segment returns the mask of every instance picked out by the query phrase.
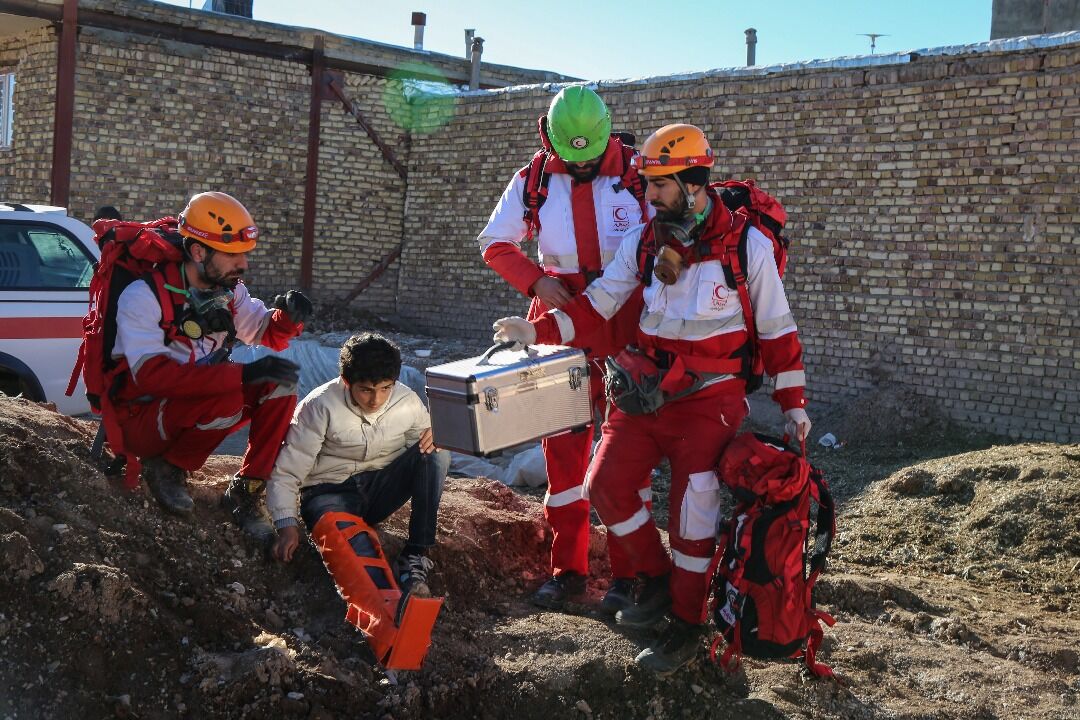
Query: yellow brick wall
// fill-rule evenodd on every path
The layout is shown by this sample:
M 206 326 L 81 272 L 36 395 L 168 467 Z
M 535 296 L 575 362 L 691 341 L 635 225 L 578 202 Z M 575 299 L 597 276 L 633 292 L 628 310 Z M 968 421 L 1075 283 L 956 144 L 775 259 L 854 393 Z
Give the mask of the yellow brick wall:
M 635 131 L 640 139 L 664 123 L 691 122 L 704 128 L 718 156 L 714 178 L 752 177 L 783 201 L 790 214 L 791 259 L 785 283 L 803 336 L 811 397 L 828 403 L 892 380 L 932 399 L 959 420 L 1018 437 L 1080 439 L 1080 316 L 1077 312 L 1080 262 L 1080 147 L 1076 119 L 1080 114 L 1080 45 L 1055 49 L 921 58 L 907 65 L 795 71 L 766 78 L 720 76 L 612 85 L 601 89 L 619 128 Z M 536 149 L 535 120 L 550 100 L 550 93 L 534 89 L 462 97 L 455 121 L 442 133 L 414 141 L 407 216 L 398 310 L 405 319 L 430 332 L 488 337 L 492 320 L 507 313 L 523 314 L 528 304 L 482 263 L 475 239 L 508 180 Z
M 663 78 L 601 87 L 618 127 L 643 137 L 663 124 L 685 120 L 704 127 L 718 155 L 716 177 L 752 177 L 786 204 L 793 247 L 786 283 L 803 338 L 812 398 L 828 403 L 890 381 L 909 386 L 961 420 L 1020 438 L 1080 438 L 1080 325 L 1077 294 L 1080 148 L 1075 120 L 1080 114 L 1080 45 L 1047 49 L 920 58 L 908 64 L 791 71 L 763 77 L 716 74 L 700 78 Z M 177 212 L 191 192 L 214 187 L 232 192 L 249 205 L 266 237 L 252 256 L 252 288 L 263 297 L 298 283 L 310 82 L 306 66 L 84 28 L 79 40 L 71 209 L 86 220 L 95 206 L 110 202 L 135 219 Z M 387 80 L 349 74 L 346 90 L 410 172 L 404 183 L 337 100 L 324 101 L 315 264 L 315 299 L 340 299 L 400 241 L 404 256 L 353 303 L 433 334 L 486 338 L 493 318 L 524 311 L 527 303 L 482 263 L 475 239 L 512 173 L 526 163 L 538 144 L 534 122 L 550 101 L 552 91 L 538 87 L 457 96 L 450 125 L 433 132 L 408 134 L 391 119 L 383 101 Z M 56 43 L 51 28 L 0 40 L 0 65 L 17 67 L 15 149 L 0 154 L 0 195 L 29 202 L 48 201 Z

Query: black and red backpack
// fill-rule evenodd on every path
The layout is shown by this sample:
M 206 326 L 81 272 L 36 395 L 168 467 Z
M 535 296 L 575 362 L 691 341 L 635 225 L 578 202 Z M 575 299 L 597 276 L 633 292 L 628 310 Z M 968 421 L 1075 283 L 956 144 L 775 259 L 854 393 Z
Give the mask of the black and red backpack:
M 542 146 L 534 155 L 530 162 L 522 171 L 526 175 L 522 198 L 525 209 L 523 218 L 528 228 L 525 240 L 532 240 L 541 228 L 539 213 L 548 196 L 548 187 L 551 175 L 546 169 L 547 164 L 556 155 L 547 133 L 546 124 L 546 116 L 541 116 L 538 121 L 539 132 Z M 632 166 L 631 160 L 637 154 L 634 134 L 627 132 L 611 132 L 609 143 L 616 143 L 622 154 L 622 172 L 615 188 L 616 192 L 627 189 L 639 203 L 643 217 L 647 217 L 647 208 L 645 198 L 645 181 Z
M 127 368 L 125 359 L 111 357 L 117 334 L 116 317 L 118 300 L 124 289 L 137 279 L 148 279 L 161 306 L 161 326 L 167 343 L 175 341 L 182 336 L 176 321 L 186 301 L 183 294 L 184 280 L 181 274 L 182 239 L 178 233 L 176 219 L 168 217 L 145 223 L 103 219 L 94 222 L 95 240 L 102 252 L 90 283 L 88 312 L 83 321 L 83 339 L 66 393 L 72 396 L 81 372 L 91 409 L 101 416 L 104 436 L 116 458 L 109 473 L 117 472 L 124 461 L 124 446 L 121 432 L 110 399 Z M 138 485 L 138 462 L 128 457 L 125 486 L 131 489 Z M 100 458 L 100 442 L 95 442 L 95 451 Z
M 722 533 L 712 565 L 713 591 L 712 608 L 714 620 L 727 646 L 719 662 L 727 670 L 737 669 L 742 655 L 766 659 L 802 657 L 811 673 L 819 677 L 832 677 L 832 670 L 815 659 L 823 637 L 822 623 L 832 627 L 834 619 L 814 606 L 813 587 L 825 564 L 835 532 L 835 508 L 823 475 L 801 455 L 787 448 L 784 442 L 745 432 L 736 437 L 722 454 L 717 473 L 733 494 L 735 505 L 728 526 Z M 712 645 L 712 657 L 715 662 L 720 636 Z M 811 505 L 817 505 L 812 524 Z

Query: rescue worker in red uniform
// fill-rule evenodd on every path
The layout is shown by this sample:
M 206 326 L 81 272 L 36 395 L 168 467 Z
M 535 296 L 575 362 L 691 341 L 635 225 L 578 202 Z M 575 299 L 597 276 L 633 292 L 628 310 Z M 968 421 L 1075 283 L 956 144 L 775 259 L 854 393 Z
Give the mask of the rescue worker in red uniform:
M 222 501 L 236 523 L 251 535 L 266 542 L 274 536 L 262 495 L 295 408 L 298 365 L 273 355 L 245 365 L 226 360 L 234 340 L 281 350 L 302 331 L 302 321 L 312 312 L 311 303 L 297 290 L 278 297 L 273 310 L 249 295 L 242 279 L 248 267 L 247 254 L 255 247 L 259 231 L 244 205 L 221 191 L 194 194 L 179 218 L 178 231 L 183 238 L 184 259 L 178 275 L 180 288 L 163 280 L 165 269 L 129 284 L 119 296 L 113 357 L 126 360 L 114 401 L 126 451 L 142 460 L 142 478 L 164 510 L 177 515 L 190 515 L 194 504 L 184 485 L 187 473 L 199 469 L 226 436 L 251 423 L 250 439 L 238 474 L 232 480 Z M 177 309 L 174 329 L 162 327 L 162 302 L 171 302 Z
M 640 653 L 635 660 L 658 673 L 670 673 L 692 659 L 701 645 L 721 495 L 716 469 L 722 451 L 734 437 L 747 411 L 743 373 L 749 337 L 739 294 L 726 279 L 724 256 L 710 252 L 732 233 L 746 233 L 746 276 L 758 347 L 767 373 L 776 380 L 773 396 L 788 420 L 789 433 L 802 440 L 809 432 L 801 345 L 774 258 L 771 240 L 747 223 L 745 216 L 730 212 L 707 182 L 714 155 L 702 131 L 693 125 L 666 125 L 647 139 L 636 161 L 649 182 L 646 196 L 657 212 L 653 221 L 628 233 L 609 267 L 579 296 L 530 322 L 520 318 L 504 318 L 494 323 L 496 341 L 567 343 L 609 321 L 643 282 L 646 255 L 655 258 L 655 275 L 645 288 L 636 344 L 657 370 L 666 401 L 653 411 L 634 415 L 615 408 L 602 428 L 602 440 L 589 469 L 588 492 L 603 523 L 630 553 L 634 571 L 647 578 L 635 604 L 616 614 L 619 624 L 644 628 L 657 626 L 670 610 L 671 626 L 662 639 Z M 668 526 L 671 554 L 665 549 L 651 515 L 628 478 L 639 477 L 664 456 L 672 466 Z
M 539 319 L 547 310 L 564 306 L 607 266 L 629 229 L 647 220 L 651 212 L 630 159 L 634 151 L 611 133 L 611 116 L 602 99 L 591 89 L 576 84 L 560 90 L 540 121 L 541 140 L 546 151 L 514 176 L 478 238 L 485 262 L 511 285 L 532 300 L 528 316 Z M 544 515 L 552 529 L 551 578 L 532 596 L 535 605 L 560 610 L 568 600 L 583 594 L 588 573 L 589 500 L 583 484 L 593 445 L 593 432 L 589 431 L 562 435 L 542 440 L 549 485 L 544 501 Z M 573 345 L 585 349 L 598 381 L 605 357 L 623 348 L 634 336 L 641 296 L 628 299 L 625 311 L 617 314 L 609 325 L 579 335 Z M 609 553 L 614 580 L 601 605 L 612 614 L 633 601 L 634 573 L 618 538 L 609 534 Z M 591 382 L 594 412 L 602 415 L 604 405 L 601 382 Z M 538 245 L 539 263 L 533 261 L 520 249 L 523 242 L 534 237 Z M 645 468 L 638 484 L 648 494 L 648 472 Z

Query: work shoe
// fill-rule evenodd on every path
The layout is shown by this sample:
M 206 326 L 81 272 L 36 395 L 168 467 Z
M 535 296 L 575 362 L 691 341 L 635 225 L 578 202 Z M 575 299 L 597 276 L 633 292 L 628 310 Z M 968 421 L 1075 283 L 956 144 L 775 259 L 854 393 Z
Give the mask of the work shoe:
M 600 606 L 602 610 L 612 615 L 635 604 L 635 592 L 637 588 L 637 581 L 633 578 L 615 578 L 601 601 Z
M 639 594 L 635 603 L 628 607 L 617 612 L 616 618 L 618 625 L 641 628 L 651 628 L 660 622 L 670 608 L 671 602 L 669 587 L 670 576 L 666 574 L 661 576 L 646 578 L 642 584 Z
M 586 577 L 576 572 L 568 571 L 552 577 L 539 588 L 531 597 L 531 602 L 540 607 L 553 610 L 562 610 L 568 601 L 584 594 L 586 587 Z
M 153 496 L 167 512 L 177 515 L 186 516 L 191 514 L 194 504 L 185 487 L 186 471 L 168 462 L 161 457 L 155 456 L 143 459 L 141 477 L 146 483 Z
M 434 567 L 433 561 L 425 555 L 417 554 L 399 555 L 396 561 L 395 572 L 397 576 L 398 585 L 403 594 L 409 594 L 415 597 L 428 598 L 432 596 L 428 583 L 428 574 Z
M 660 675 L 667 675 L 684 666 L 696 656 L 701 647 L 704 625 L 692 624 L 674 617 L 664 637 L 637 655 L 635 661 L 642 666 Z
M 230 513 L 232 521 L 251 537 L 260 542 L 269 542 L 275 535 L 275 531 L 266 508 L 264 496 L 265 480 L 236 475 L 231 480 L 221 499 L 221 506 Z

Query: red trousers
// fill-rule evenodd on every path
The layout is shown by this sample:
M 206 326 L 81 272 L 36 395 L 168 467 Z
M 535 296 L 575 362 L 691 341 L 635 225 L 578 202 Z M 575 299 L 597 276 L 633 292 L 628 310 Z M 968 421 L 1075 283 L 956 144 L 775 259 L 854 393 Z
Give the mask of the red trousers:
M 568 433 L 541 440 L 548 476 L 548 490 L 544 499 L 544 515 L 553 532 L 551 555 L 552 574 L 557 575 L 571 570 L 585 576 L 589 575 L 588 556 L 590 532 L 590 501 L 584 485 L 592 454 L 593 440 L 593 425 L 585 430 L 575 433 Z M 633 566 L 620 538 L 608 532 L 608 550 L 612 576 L 616 578 L 631 578 L 635 576 Z M 595 416 L 602 417 L 606 405 L 599 361 L 593 360 L 590 370 L 590 392 Z M 635 487 L 642 502 L 651 503 L 650 477 L 652 465 L 639 475 Z
M 590 503 L 584 486 L 593 447 L 593 426 L 582 432 L 559 435 L 541 441 L 548 474 L 548 490 L 544 503 L 544 515 L 552 530 L 551 568 L 554 576 L 571 570 L 588 577 L 588 552 L 590 525 Z M 585 348 L 590 362 L 590 388 L 594 417 L 603 417 L 606 406 L 603 390 L 604 357 L 619 351 L 635 339 L 643 303 L 640 290 L 616 314 L 611 320 L 588 337 L 576 341 L 573 345 Z M 627 552 L 620 546 L 620 539 L 608 532 L 608 549 L 612 575 L 616 578 L 632 578 L 634 574 Z M 630 480 L 641 493 L 642 502 L 651 502 L 650 485 L 651 466 Z M 573 294 L 581 292 L 587 283 L 584 275 L 556 275 Z M 539 299 L 534 296 L 527 317 L 532 320 L 544 314 L 548 309 Z
M 243 386 L 235 391 L 215 396 L 192 398 L 159 398 L 146 403 L 136 403 L 117 407 L 126 450 L 138 457 L 162 456 L 169 463 L 188 471 L 198 470 L 225 437 L 251 423 L 248 445 L 240 469 L 240 476 L 268 480 L 289 426 L 297 400 L 295 385 L 287 388 L 268 383 Z
M 730 391 L 721 383 L 664 406 L 654 414 L 631 416 L 614 409 L 602 429 L 602 439 L 589 471 L 588 492 L 599 516 L 631 560 L 631 575 L 642 574 L 653 578 L 671 572 L 672 613 L 678 617 L 695 625 L 705 621 L 709 583 L 708 570 L 715 548 L 722 489 L 715 469 L 722 451 L 734 437 L 747 411 L 743 393 Z M 671 465 L 668 527 L 671 557 L 664 546 L 652 516 L 639 494 L 639 486 L 632 480 L 648 473 L 665 456 Z

